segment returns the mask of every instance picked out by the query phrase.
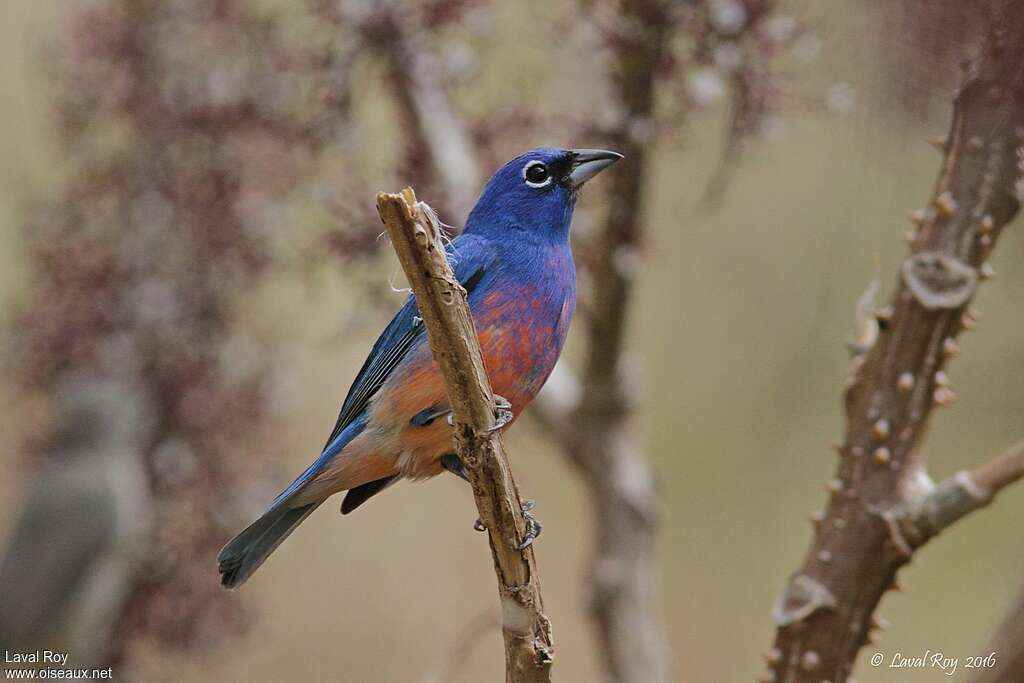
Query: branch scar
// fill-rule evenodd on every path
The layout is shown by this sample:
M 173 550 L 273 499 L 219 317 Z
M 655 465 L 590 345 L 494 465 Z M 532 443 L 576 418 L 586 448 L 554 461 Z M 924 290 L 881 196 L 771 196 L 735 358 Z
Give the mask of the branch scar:
M 901 270 L 902 278 L 917 301 L 928 310 L 954 309 L 966 304 L 975 292 L 978 278 L 976 270 L 950 255 L 931 252 L 923 252 L 908 257 L 903 263 Z

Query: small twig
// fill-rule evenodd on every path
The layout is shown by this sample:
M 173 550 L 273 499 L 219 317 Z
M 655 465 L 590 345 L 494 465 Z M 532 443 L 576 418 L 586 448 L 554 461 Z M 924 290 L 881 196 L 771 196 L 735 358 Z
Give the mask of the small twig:
M 1024 477 L 1024 440 L 1016 444 L 996 458 L 976 468 L 967 474 L 976 489 L 988 497 L 983 503 L 987 503 L 1004 487 Z
M 911 539 L 912 546 L 916 548 L 968 514 L 988 505 L 1002 489 L 1024 477 L 1024 441 L 1020 441 L 995 458 L 971 470 L 962 471 L 942 481 L 917 501 L 908 501 L 905 514 L 900 514 L 906 521 L 904 534 Z
M 495 428 L 494 398 L 485 369 L 478 339 L 468 305 L 466 292 L 455 278 L 447 260 L 434 215 L 418 202 L 411 187 L 398 194 L 377 194 L 377 207 L 417 301 L 434 358 L 443 374 L 454 418 L 455 450 L 467 468 L 481 522 L 487 529 L 499 586 L 506 657 L 506 679 L 508 683 L 548 683 L 554 654 L 550 623 L 545 616 L 532 546 L 517 550 L 527 531 L 519 495 L 505 453 L 500 430 Z

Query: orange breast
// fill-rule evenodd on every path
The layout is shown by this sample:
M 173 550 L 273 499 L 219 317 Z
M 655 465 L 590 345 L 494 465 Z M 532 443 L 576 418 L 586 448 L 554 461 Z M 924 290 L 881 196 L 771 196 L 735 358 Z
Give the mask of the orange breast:
M 377 479 L 398 474 L 416 480 L 441 473 L 439 458 L 453 449 L 451 429 L 446 417 L 439 417 L 428 425 L 416 426 L 409 423 L 413 416 L 426 409 L 445 409 L 448 404 L 444 382 L 425 342 L 418 345 L 388 379 L 371 402 L 366 430 L 344 449 L 308 487 L 320 498 Z M 474 313 L 485 364 L 493 390 L 511 402 L 514 418 L 519 416 L 535 396 L 552 370 L 560 352 L 571 311 L 571 302 L 552 302 L 521 290 L 512 294 L 506 291 L 489 294 Z

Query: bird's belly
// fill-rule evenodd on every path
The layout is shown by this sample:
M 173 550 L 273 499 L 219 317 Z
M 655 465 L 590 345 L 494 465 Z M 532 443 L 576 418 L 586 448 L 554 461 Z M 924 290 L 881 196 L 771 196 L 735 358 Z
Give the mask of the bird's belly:
M 496 327 L 479 331 L 484 361 L 493 392 L 510 401 L 515 417 L 523 412 L 539 391 L 557 361 L 559 349 L 553 341 L 551 329 L 521 329 Z
M 561 352 L 572 311 L 572 302 L 563 297 L 546 297 L 537 292 L 500 291 L 488 295 L 474 314 L 485 365 L 493 391 L 511 402 L 514 414 L 518 416 L 536 396 L 553 369 Z
M 540 390 L 558 359 L 572 313 L 571 302 L 562 302 L 556 307 L 547 300 L 504 294 L 488 296 L 472 307 L 485 365 L 493 391 L 511 402 L 514 419 L 520 415 Z M 392 463 L 394 473 L 414 479 L 430 477 L 442 472 L 438 459 L 453 449 L 451 429 L 446 416 L 431 420 L 429 424 L 413 424 L 412 418 L 426 410 L 438 412 L 449 406 L 442 376 L 424 339 L 387 381 L 372 402 L 368 429 L 373 430 L 372 443 L 377 457 Z

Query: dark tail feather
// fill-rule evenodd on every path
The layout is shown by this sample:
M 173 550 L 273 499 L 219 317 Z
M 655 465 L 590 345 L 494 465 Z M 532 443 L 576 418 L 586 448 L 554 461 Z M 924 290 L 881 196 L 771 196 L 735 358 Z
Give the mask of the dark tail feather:
M 292 508 L 282 505 L 272 508 L 251 524 L 223 547 L 218 556 L 219 570 L 223 587 L 233 589 L 239 587 L 261 566 L 266 559 L 302 521 L 318 507 L 320 503 L 313 503 L 302 507 Z

